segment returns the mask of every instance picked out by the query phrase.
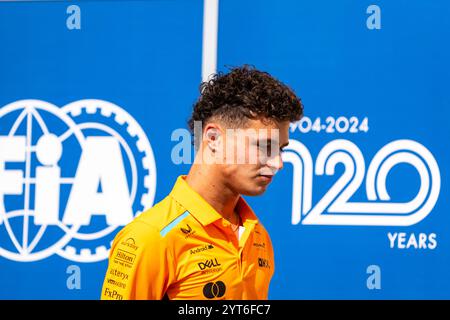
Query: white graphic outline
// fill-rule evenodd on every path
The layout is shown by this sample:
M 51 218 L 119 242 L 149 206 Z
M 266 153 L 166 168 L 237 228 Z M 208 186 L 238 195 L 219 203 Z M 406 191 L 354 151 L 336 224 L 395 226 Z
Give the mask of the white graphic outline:
M 350 202 L 349 200 L 362 184 L 365 173 L 365 164 L 363 154 L 353 142 L 343 139 L 334 140 L 325 145 L 319 153 L 316 160 L 315 171 L 316 176 L 329 175 L 334 175 L 336 165 L 341 162 L 345 168 L 344 172 L 315 206 L 311 208 L 313 183 L 312 174 L 313 161 L 310 152 L 303 144 L 295 140 L 291 139 L 286 151 L 283 155 L 283 161 L 290 162 L 293 166 L 292 224 L 319 225 L 401 226 L 410 226 L 423 220 L 433 209 L 438 199 L 441 183 L 439 167 L 432 153 L 418 142 L 406 139 L 397 140 L 389 143 L 378 151 L 368 168 L 366 180 L 366 191 L 369 202 Z M 386 188 L 386 181 L 389 171 L 399 163 L 407 163 L 416 169 L 420 177 L 420 187 L 418 192 L 412 200 L 402 203 L 392 202 Z

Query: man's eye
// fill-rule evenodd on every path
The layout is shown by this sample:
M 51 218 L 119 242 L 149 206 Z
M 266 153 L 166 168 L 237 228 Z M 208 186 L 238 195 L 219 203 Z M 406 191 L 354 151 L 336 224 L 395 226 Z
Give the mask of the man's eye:
M 257 144 L 257 145 L 261 152 L 263 152 L 265 155 L 270 156 L 271 156 L 271 144 L 261 143 L 261 142 Z

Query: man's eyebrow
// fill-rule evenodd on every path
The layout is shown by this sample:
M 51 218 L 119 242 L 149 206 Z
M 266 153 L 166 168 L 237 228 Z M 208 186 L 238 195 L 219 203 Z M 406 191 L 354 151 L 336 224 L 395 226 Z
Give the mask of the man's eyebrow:
M 265 139 L 262 139 L 258 140 L 258 142 L 265 141 L 267 145 L 268 144 L 275 144 L 279 141 L 269 138 Z M 284 144 L 279 147 L 282 148 L 286 147 L 289 143 L 290 142 L 288 142 L 284 143 Z
M 265 142 L 266 144 L 270 144 L 274 143 L 275 144 L 276 142 L 277 141 L 270 138 L 260 138 L 262 139 L 257 139 L 257 142 Z
M 280 146 L 280 148 L 284 148 L 284 147 L 288 146 L 289 142 L 286 142 L 286 143 Z
M 263 139 L 259 141 L 266 141 L 267 146 L 268 145 L 271 144 L 275 144 L 279 141 L 269 138 L 267 139 Z M 281 149 L 285 147 L 289 144 L 289 141 L 280 146 L 280 150 Z

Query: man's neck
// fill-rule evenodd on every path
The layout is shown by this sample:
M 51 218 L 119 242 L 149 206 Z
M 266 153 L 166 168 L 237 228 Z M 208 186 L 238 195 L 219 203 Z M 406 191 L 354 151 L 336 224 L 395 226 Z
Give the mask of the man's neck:
M 213 166 L 205 166 L 194 164 L 186 178 L 186 183 L 203 198 L 220 214 L 226 219 L 234 223 L 236 219 L 234 213 L 236 205 L 239 199 L 240 195 L 235 193 L 230 189 L 226 185 L 219 175 L 218 175 Z

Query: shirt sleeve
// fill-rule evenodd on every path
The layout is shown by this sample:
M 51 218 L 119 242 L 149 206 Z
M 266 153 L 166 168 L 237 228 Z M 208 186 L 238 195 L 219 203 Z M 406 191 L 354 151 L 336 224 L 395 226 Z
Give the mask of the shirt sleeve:
M 173 280 L 173 260 L 167 247 L 164 240 L 156 229 L 142 222 L 136 221 L 127 226 L 118 233 L 113 242 L 109 258 L 107 271 L 105 277 L 102 289 L 101 300 L 158 300 L 163 298 L 170 284 Z

